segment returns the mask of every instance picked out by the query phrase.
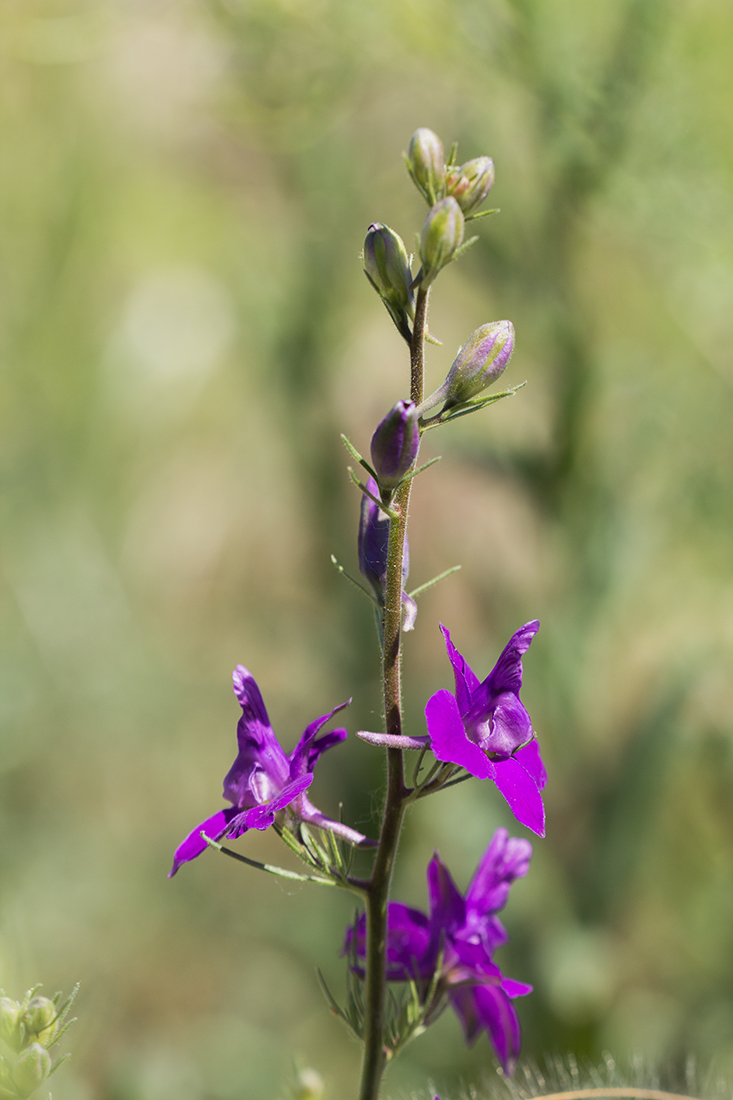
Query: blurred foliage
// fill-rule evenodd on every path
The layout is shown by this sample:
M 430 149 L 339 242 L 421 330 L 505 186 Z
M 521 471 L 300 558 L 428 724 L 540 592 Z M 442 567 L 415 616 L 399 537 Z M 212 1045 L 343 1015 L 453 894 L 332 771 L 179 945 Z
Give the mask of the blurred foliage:
M 410 721 L 420 730 L 425 697 L 451 679 L 436 622 L 441 618 L 477 670 L 488 670 L 511 631 L 536 615 L 544 624 L 526 660 L 524 695 L 550 765 L 548 833 L 510 904 L 502 968 L 537 988 L 521 1006 L 526 1050 L 683 1061 L 689 1051 L 733 1070 L 733 685 L 732 471 L 733 339 L 733 12 L 725 0 L 251 0 L 6 0 L 0 9 L 1 493 L 0 578 L 0 985 L 82 986 L 73 1062 L 54 1090 L 57 1098 L 277 1100 L 294 1059 L 323 1073 L 331 1098 L 351 1095 L 360 1053 L 329 1015 L 313 975 L 318 964 L 336 989 L 349 900 L 284 887 L 209 854 L 167 883 L 171 851 L 192 824 L 218 807 L 221 778 L 233 759 L 236 710 L 228 675 L 238 660 L 252 668 L 287 748 L 312 717 L 352 694 L 351 730 L 378 722 L 377 655 L 370 609 L 330 568 L 330 552 L 354 569 L 358 499 L 346 477 L 340 430 L 364 448 L 374 424 L 407 387 L 402 343 L 360 271 L 359 250 L 369 222 L 386 221 L 411 242 L 424 212 L 400 160 L 413 129 L 428 124 L 465 156 L 493 155 L 499 215 L 480 223 L 480 244 L 437 283 L 430 326 L 446 344 L 430 351 L 429 383 L 437 386 L 465 335 L 487 320 L 511 317 L 519 338 L 507 383 L 529 382 L 514 400 L 426 439 L 446 457 L 417 484 L 411 542 L 415 585 L 460 560 L 465 568 L 425 597 L 405 657 Z M 436 845 L 464 888 L 495 825 L 512 823 L 497 793 L 475 782 L 420 805 L 408 823 L 395 894 L 424 906 L 424 868 Z M 448 1015 L 391 1071 L 390 1090 L 477 1079 L 490 1061 L 485 1042 L 468 1052 Z M 322 762 L 317 804 L 367 828 L 381 772 L 379 753 L 354 739 Z M 274 835 L 241 841 L 255 858 L 282 859 Z

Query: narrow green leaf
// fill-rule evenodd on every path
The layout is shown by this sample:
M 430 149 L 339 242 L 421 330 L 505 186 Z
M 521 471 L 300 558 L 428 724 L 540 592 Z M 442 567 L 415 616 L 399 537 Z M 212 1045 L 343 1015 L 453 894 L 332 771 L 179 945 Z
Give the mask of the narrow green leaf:
M 233 859 L 244 863 L 252 867 L 274 875 L 296 881 L 308 882 L 314 882 L 319 884 L 333 886 L 334 882 L 328 879 L 315 876 L 301 874 L 271 865 L 256 861 L 223 846 L 210 838 L 202 830 L 201 835 L 207 844 Z
M 341 565 L 333 554 L 330 555 L 331 561 L 341 575 L 345 577 L 349 581 L 365 595 L 372 603 L 377 604 L 376 598 L 357 580 Z
M 446 570 L 429 581 L 419 586 L 408 594 L 411 598 L 415 598 L 452 574 L 460 570 L 463 567 L 459 564 Z

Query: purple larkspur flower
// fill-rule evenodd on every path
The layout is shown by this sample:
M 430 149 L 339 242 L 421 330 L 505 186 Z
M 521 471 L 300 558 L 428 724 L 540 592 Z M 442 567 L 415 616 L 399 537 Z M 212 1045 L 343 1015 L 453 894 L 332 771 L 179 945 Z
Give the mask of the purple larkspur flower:
M 437 692 L 427 702 L 425 713 L 432 751 L 438 760 L 458 764 L 480 779 L 491 779 L 507 801 L 517 820 L 540 836 L 544 836 L 544 808 L 540 792 L 545 787 L 546 773 L 534 735 L 531 720 L 519 697 L 522 680 L 522 658 L 539 628 L 539 621 L 533 620 L 515 632 L 488 676 L 481 682 L 451 642 L 449 631 L 441 624 L 455 679 L 455 694 L 443 689 Z
M 513 1000 L 530 992 L 532 987 L 504 976 L 492 958 L 494 950 L 508 941 L 507 933 L 496 914 L 505 905 L 512 882 L 527 874 L 532 849 L 529 841 L 509 836 L 506 829 L 497 829 L 464 897 L 436 852 L 427 869 L 429 915 L 400 903 L 390 903 L 388 914 L 387 957 L 387 981 L 414 981 L 426 988 L 440 964 L 439 995 L 446 996 L 458 1016 L 469 1046 L 485 1031 L 506 1073 L 512 1073 L 520 1049 L 521 1031 Z M 366 921 L 364 915 L 347 932 L 344 951 L 360 960 L 366 955 Z
M 362 499 L 358 540 L 359 570 L 371 586 L 381 607 L 384 603 L 384 595 L 388 552 L 390 519 L 372 498 L 363 493 Z M 403 630 L 408 631 L 413 630 L 417 609 L 415 601 L 403 591 L 402 597 L 404 610 Z M 403 558 L 403 587 L 407 579 L 409 571 L 409 545 L 406 539 Z M 379 487 L 375 479 L 370 477 L 367 483 L 367 488 L 374 497 L 379 498 Z
M 546 772 L 534 734 L 530 718 L 519 697 L 522 679 L 522 658 L 540 625 L 536 620 L 526 624 L 513 635 L 490 674 L 481 682 L 451 642 L 449 631 L 441 625 L 455 677 L 455 694 L 444 689 L 437 692 L 429 699 L 425 709 L 428 734 L 423 736 L 402 735 L 396 736 L 381 732 L 358 731 L 357 736 L 369 743 L 381 746 L 420 750 L 429 745 L 438 761 L 459 765 L 479 779 L 491 779 L 505 798 L 517 820 L 540 836 L 545 836 L 545 816 L 541 793 L 546 783 Z
M 309 724 L 291 754 L 286 754 L 273 732 L 260 690 L 250 672 L 239 664 L 233 672 L 234 693 L 243 709 L 237 728 L 238 754 L 224 780 L 223 797 L 232 804 L 198 824 L 176 850 L 170 877 L 174 875 L 182 864 L 195 858 L 208 847 L 202 832 L 212 839 L 235 838 L 252 829 L 264 830 L 273 824 L 278 813 L 286 810 L 291 817 L 333 831 L 352 844 L 362 844 L 366 839 L 362 834 L 324 816 L 308 799 L 305 792 L 312 782 L 315 765 L 323 753 L 347 738 L 347 730 L 340 727 L 318 737 L 323 726 L 351 700 L 341 704 Z

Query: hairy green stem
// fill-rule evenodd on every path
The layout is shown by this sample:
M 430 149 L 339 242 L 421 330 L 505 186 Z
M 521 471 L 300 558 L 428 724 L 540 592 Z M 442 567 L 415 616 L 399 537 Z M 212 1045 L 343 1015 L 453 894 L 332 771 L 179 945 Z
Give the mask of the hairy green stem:
M 364 1047 L 360 1100 L 377 1100 L 386 1061 L 384 1037 L 385 1025 L 387 916 L 390 885 L 408 793 L 404 781 L 403 749 L 387 748 L 387 788 L 379 843 L 366 896 L 367 933 L 366 952 Z M 385 732 L 399 736 L 402 730 L 401 666 L 402 576 L 412 479 L 408 479 L 398 490 L 391 505 L 397 518 L 391 519 L 382 621 L 383 656 L 382 676 Z M 421 288 L 417 295 L 415 320 L 411 349 L 411 399 L 417 404 L 421 403 L 424 386 L 424 349 L 427 326 L 428 291 Z

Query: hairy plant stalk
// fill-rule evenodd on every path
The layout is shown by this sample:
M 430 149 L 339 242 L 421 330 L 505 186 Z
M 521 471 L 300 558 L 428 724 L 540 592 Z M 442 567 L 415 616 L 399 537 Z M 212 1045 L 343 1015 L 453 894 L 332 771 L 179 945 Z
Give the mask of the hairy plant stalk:
M 386 1061 L 384 1037 L 385 1023 L 387 914 L 391 879 L 406 803 L 403 749 L 388 748 L 387 753 L 387 788 L 379 842 L 366 899 L 367 934 L 366 953 L 364 1051 L 360 1100 L 377 1100 Z M 390 523 L 390 531 L 382 624 L 383 654 L 382 677 L 385 732 L 396 735 L 402 734 L 401 666 L 401 635 L 403 566 L 412 478 L 397 490 L 391 506 L 398 517 Z M 418 404 L 422 401 L 424 386 L 424 351 L 427 322 L 428 290 L 418 290 L 411 352 L 411 400 Z

